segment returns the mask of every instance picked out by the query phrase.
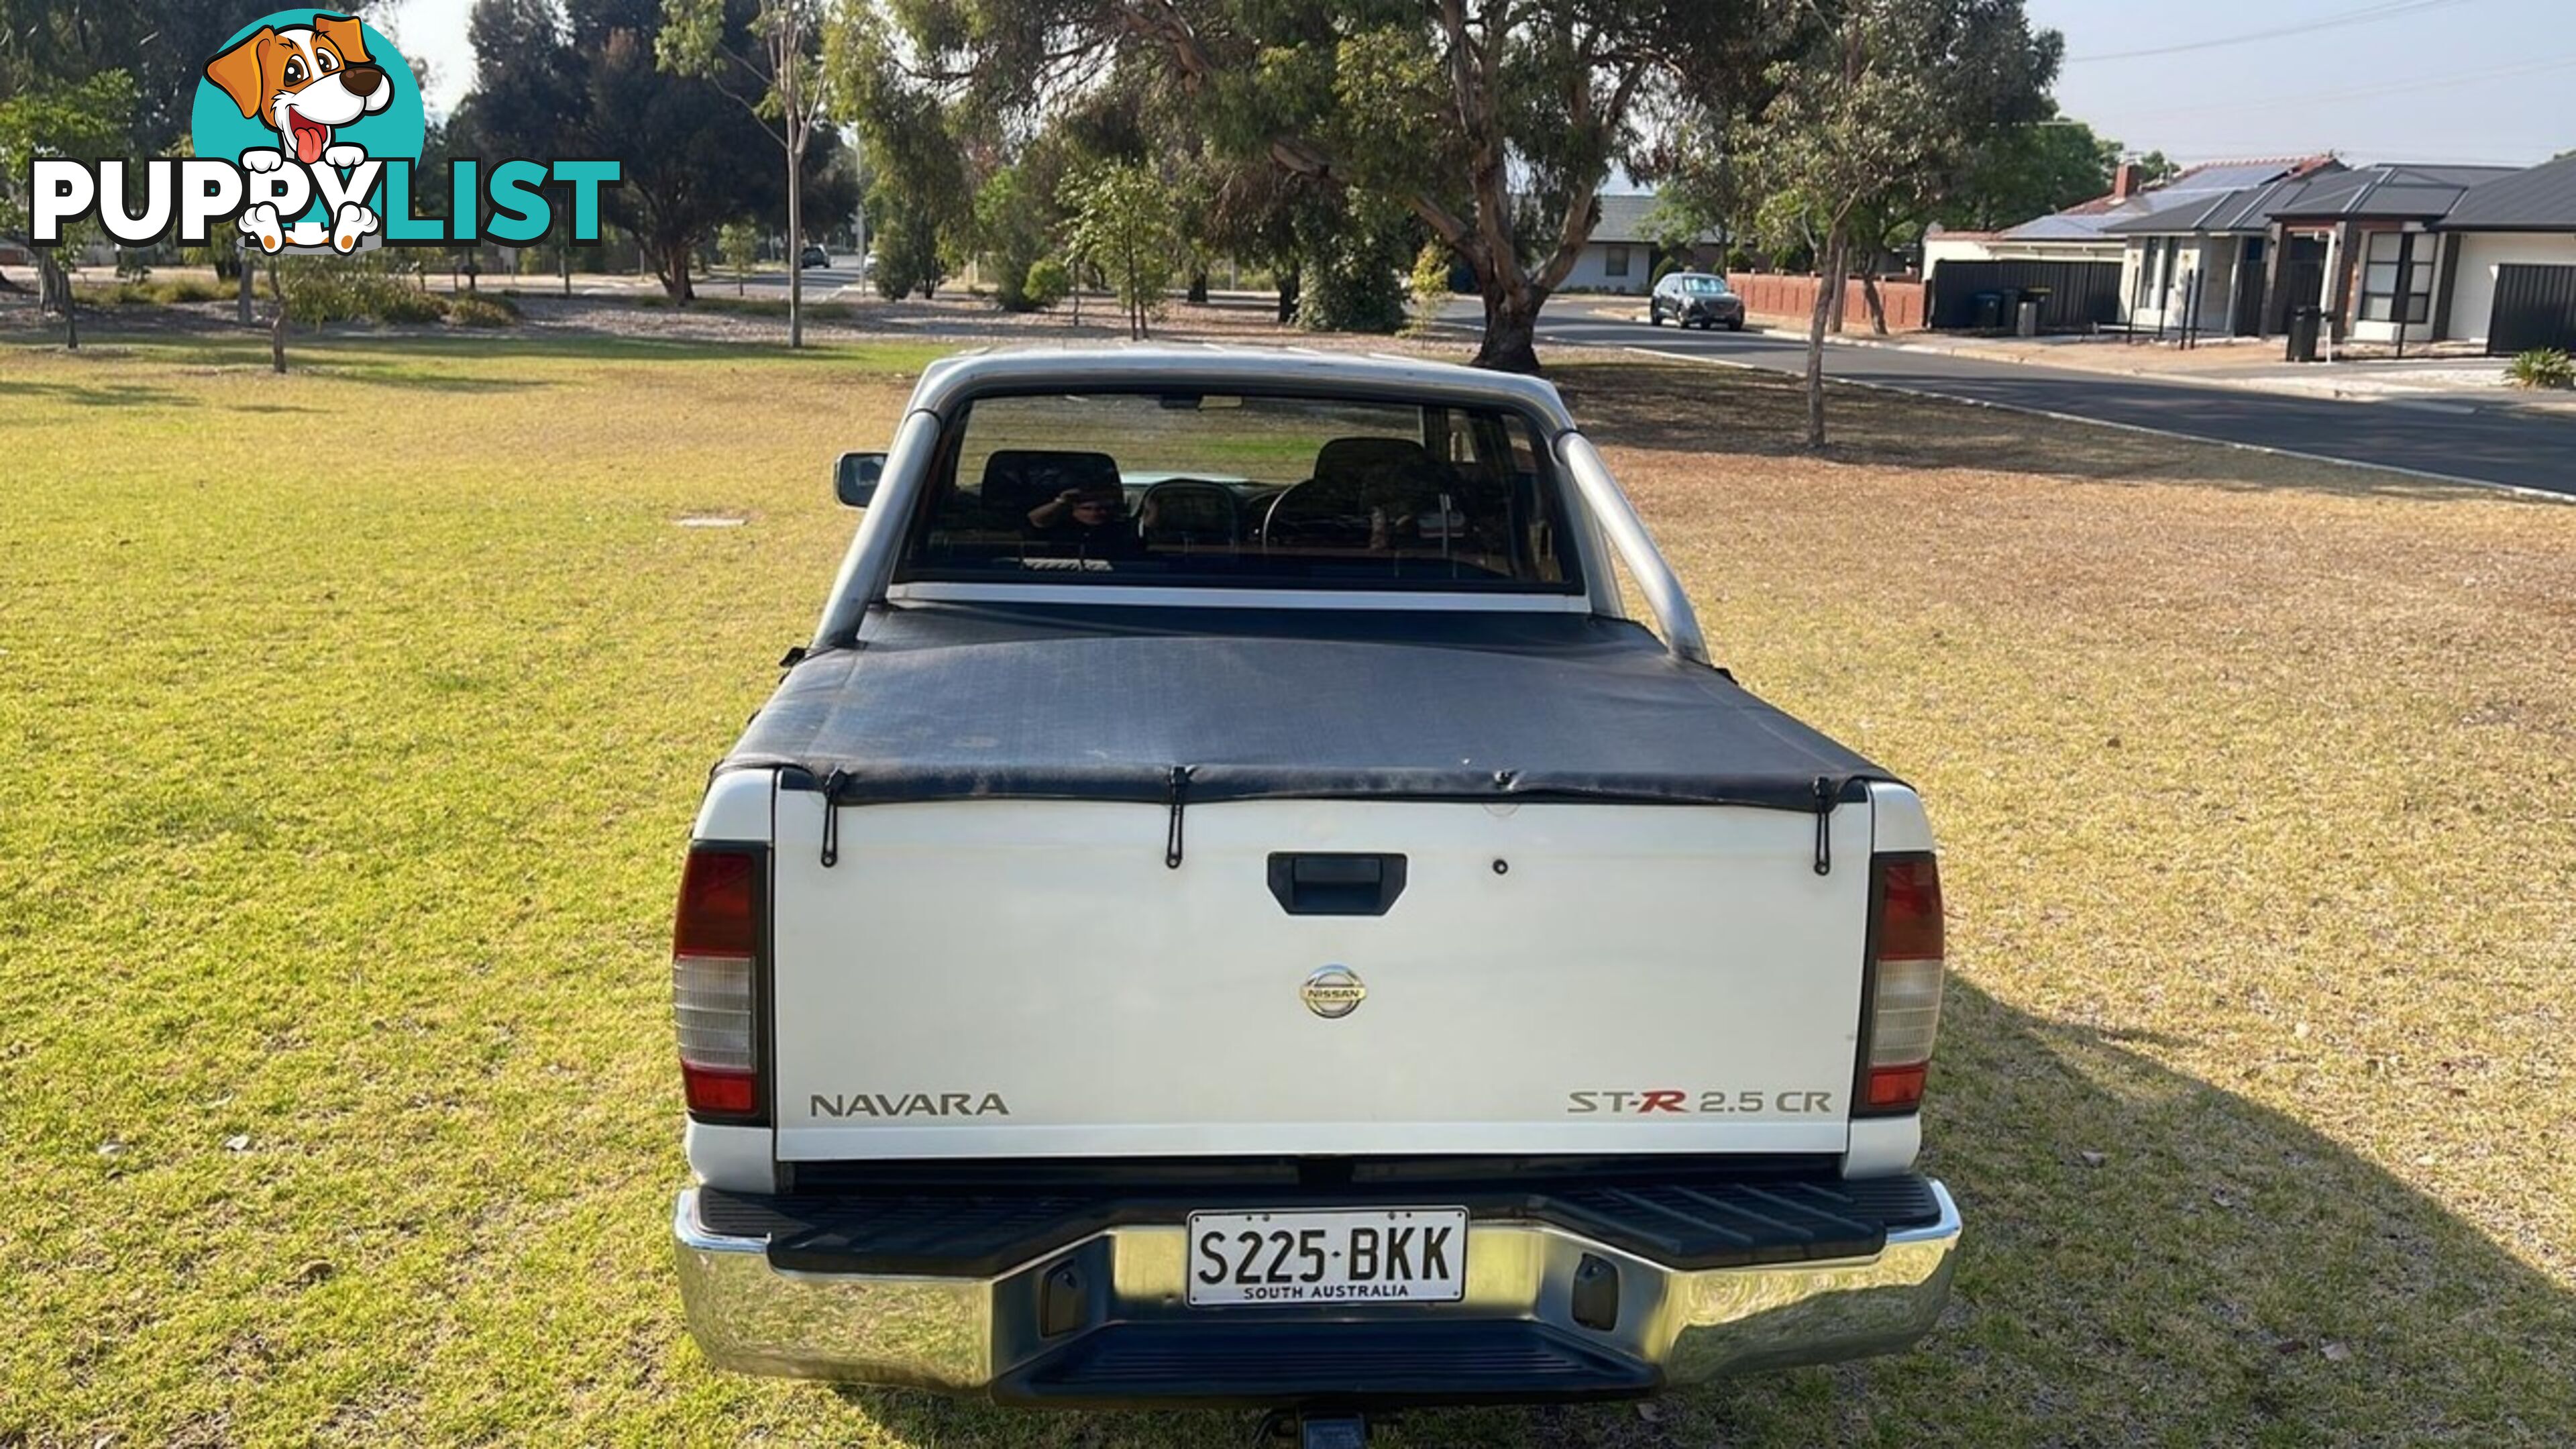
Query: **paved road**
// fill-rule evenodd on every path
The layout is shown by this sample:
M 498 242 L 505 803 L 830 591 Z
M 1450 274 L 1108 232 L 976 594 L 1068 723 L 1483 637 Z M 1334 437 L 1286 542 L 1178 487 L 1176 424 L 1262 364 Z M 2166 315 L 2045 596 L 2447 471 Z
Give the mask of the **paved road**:
M 804 269 L 803 295 L 808 300 L 828 300 L 844 286 L 855 286 L 863 280 L 857 255 L 835 256 L 833 264 Z M 747 293 L 773 296 L 782 301 L 788 294 L 788 278 L 784 269 L 773 271 L 756 271 L 745 274 L 743 281 Z M 734 278 L 729 268 L 719 265 L 711 274 L 699 282 L 699 291 L 708 293 L 731 292 Z
M 2576 497 L 2576 422 L 2489 412 L 2458 414 L 2399 404 L 2316 399 L 1876 347 L 1833 345 L 1827 351 L 1827 376 L 2105 421 Z M 1542 322 L 1540 342 L 1642 347 L 1782 371 L 1803 372 L 1805 348 L 1800 341 L 1751 333 L 1698 332 L 1568 315 Z

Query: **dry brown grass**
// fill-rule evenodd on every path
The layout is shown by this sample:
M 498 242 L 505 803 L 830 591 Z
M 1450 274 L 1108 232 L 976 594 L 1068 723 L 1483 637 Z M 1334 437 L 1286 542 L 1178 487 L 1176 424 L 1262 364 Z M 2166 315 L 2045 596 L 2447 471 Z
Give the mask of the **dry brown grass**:
M 1922 1438 L 2411 1440 L 2462 1429 L 2485 1441 L 2576 1437 L 2576 1152 L 2564 1111 L 2576 1074 L 2567 986 L 2576 967 L 2576 508 L 1876 393 L 1836 394 L 1836 454 L 1796 454 L 1794 388 L 1763 376 L 1619 363 L 1568 364 L 1559 377 L 1694 590 L 1715 650 L 1753 687 L 1906 773 L 1924 789 L 1944 842 L 1959 989 L 1929 1121 L 1934 1165 L 1961 1187 L 1976 1245 L 1953 1327 L 1926 1358 L 1836 1374 Z M 1712 1412 L 1731 1419 L 1794 1397 L 1765 1385 Z

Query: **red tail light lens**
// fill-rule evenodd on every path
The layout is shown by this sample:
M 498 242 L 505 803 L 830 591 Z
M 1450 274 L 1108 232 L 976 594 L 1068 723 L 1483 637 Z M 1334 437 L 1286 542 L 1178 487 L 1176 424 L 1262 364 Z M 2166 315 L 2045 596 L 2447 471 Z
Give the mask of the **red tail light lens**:
M 757 1121 L 761 1112 L 757 987 L 760 939 L 762 856 L 758 851 L 704 847 L 692 850 L 685 867 L 674 928 L 673 991 L 676 1034 L 688 1109 L 696 1117 L 732 1121 Z
M 754 956 L 758 946 L 757 883 L 759 860 L 753 854 L 706 849 L 693 850 L 686 862 L 674 930 L 674 954 Z
M 1896 1115 L 1919 1109 L 1937 1036 L 1944 970 L 1944 919 L 1937 863 L 1928 852 L 1875 856 L 1873 947 L 1866 990 L 1868 1005 L 1863 1026 L 1862 1083 L 1856 1110 L 1862 1115 Z

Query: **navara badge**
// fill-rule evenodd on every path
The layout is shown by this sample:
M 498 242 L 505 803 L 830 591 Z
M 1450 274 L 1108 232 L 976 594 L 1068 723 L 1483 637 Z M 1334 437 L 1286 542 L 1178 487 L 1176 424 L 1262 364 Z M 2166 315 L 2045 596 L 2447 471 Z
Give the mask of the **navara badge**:
M 1329 965 L 1312 973 L 1300 987 L 1300 996 L 1310 1011 L 1326 1020 L 1339 1019 L 1352 1013 L 1366 997 L 1366 988 L 1357 975 L 1344 966 Z

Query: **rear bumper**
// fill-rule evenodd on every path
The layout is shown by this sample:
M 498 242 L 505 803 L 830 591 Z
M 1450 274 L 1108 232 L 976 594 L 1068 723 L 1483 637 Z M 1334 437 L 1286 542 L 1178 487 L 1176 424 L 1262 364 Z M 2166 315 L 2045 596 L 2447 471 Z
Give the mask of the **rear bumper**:
M 1882 1246 L 1863 1256 L 1678 1269 L 1561 1224 L 1523 1219 L 1471 1221 L 1464 1302 L 1390 1307 L 1190 1309 L 1183 1304 L 1186 1238 L 1181 1222 L 1116 1222 L 994 1273 L 812 1271 L 773 1264 L 770 1236 L 709 1230 L 696 1188 L 679 1195 L 673 1225 L 686 1317 L 699 1347 L 716 1366 L 739 1371 L 983 1393 L 1007 1402 L 1065 1405 L 1292 1404 L 1371 1405 L 1530 1401 L 1630 1396 L 1753 1370 L 1866 1356 L 1905 1348 L 1931 1329 L 1946 1300 L 1962 1223 L 1942 1185 L 1926 1183 L 1938 1212 L 1930 1221 L 1885 1230 Z M 1603 1310 L 1604 1275 L 1616 1286 Z

